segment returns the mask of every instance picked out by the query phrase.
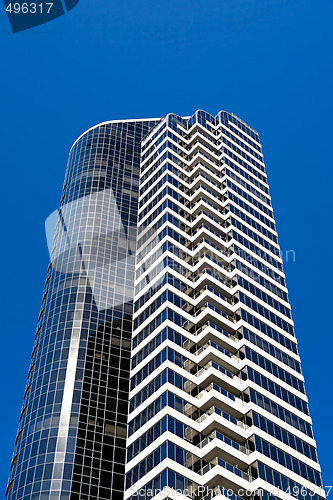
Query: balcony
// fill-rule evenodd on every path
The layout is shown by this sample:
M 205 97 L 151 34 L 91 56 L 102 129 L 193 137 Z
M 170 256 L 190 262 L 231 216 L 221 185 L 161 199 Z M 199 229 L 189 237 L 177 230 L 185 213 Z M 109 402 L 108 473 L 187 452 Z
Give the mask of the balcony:
M 196 446 L 200 448 L 201 449 L 203 448 L 209 443 L 215 439 L 221 440 L 222 441 L 233 448 L 248 456 L 249 455 L 255 450 L 250 450 L 248 443 L 246 443 L 246 446 L 242 445 L 235 441 L 229 438 L 223 434 L 217 431 L 213 431 L 211 434 L 200 441 Z
M 232 441 L 245 443 L 243 442 L 246 440 L 244 432 L 252 425 L 252 421 L 241 412 L 234 408 L 230 407 L 224 401 L 220 400 L 211 406 L 210 406 L 204 411 L 198 409 L 190 403 L 185 404 L 184 415 L 185 415 L 193 420 L 198 424 L 204 424 L 200 426 L 200 430 L 196 430 L 190 426 L 186 428 L 184 438 L 193 443 L 194 438 L 202 432 L 207 435 L 216 431 L 228 436 Z M 220 409 L 222 404 L 224 409 Z
M 190 322 L 188 322 L 184 326 L 185 329 L 189 330 L 192 334 L 196 335 L 200 335 L 206 328 L 211 328 L 215 330 L 235 342 L 237 342 L 243 337 L 238 332 L 232 333 L 228 332 L 211 321 L 208 321 L 199 327 L 195 325 L 190 325 Z M 187 349 L 189 348 L 187 342 L 190 343 L 190 340 L 188 340 L 184 342 L 184 348 Z
M 196 399 L 200 400 L 201 399 L 205 396 L 211 391 L 213 390 L 225 396 L 232 401 L 233 401 L 241 406 L 244 406 L 244 400 L 239 397 L 215 383 L 212 382 L 206 386 L 198 395 L 197 393 Z M 238 395 L 242 396 L 242 392 Z
M 189 227 L 186 231 L 189 236 L 194 238 L 202 229 L 208 231 L 213 234 L 221 240 L 226 243 L 228 243 L 233 238 L 229 235 L 224 233 L 224 231 L 220 233 L 216 231 L 211 227 L 204 223 L 202 223 L 194 230 L 193 230 Z M 216 222 L 213 226 L 218 229 L 218 227 L 216 227 Z
M 205 474 L 214 467 L 218 465 L 247 481 L 252 482 L 257 476 L 257 474 L 253 474 L 253 471 L 249 470 L 254 468 L 253 467 L 249 468 L 244 471 L 235 466 L 230 464 L 218 457 L 212 459 L 209 463 L 202 467 L 198 472 L 201 476 Z
M 233 306 L 239 302 L 239 300 L 236 296 L 232 296 L 229 298 L 225 296 L 225 295 L 221 293 L 216 291 L 215 289 L 208 285 L 204 285 L 201 289 L 194 294 L 193 299 L 195 300 L 199 297 L 205 292 L 210 292 L 224 301 Z
M 208 276 L 210 276 L 230 288 L 234 288 L 237 284 L 238 283 L 234 280 L 226 278 L 223 279 L 218 276 L 212 272 L 209 268 L 203 268 L 200 273 L 196 274 L 193 273 L 193 280 L 194 282 L 198 281 L 204 274 L 209 280 Z M 221 267 L 223 267 L 222 264 Z
M 217 240 L 214 238 L 212 238 L 213 242 L 209 239 L 208 238 L 212 236 L 209 234 L 205 236 L 207 237 L 203 237 L 196 243 L 195 244 L 189 241 L 187 241 L 185 245 L 188 250 L 194 251 L 201 245 L 204 243 L 215 249 L 219 252 L 223 254 L 228 257 L 232 255 L 233 251 L 232 247 L 227 248 L 227 247 L 221 244 L 218 246 L 214 243 Z
M 200 376 L 211 368 L 213 368 L 218 371 L 222 373 L 228 377 L 240 383 L 242 380 L 238 375 L 234 374 L 219 364 L 213 361 L 210 361 L 203 366 L 204 367 L 199 368 L 197 372 L 194 374 L 198 377 L 201 377 Z
M 188 202 L 185 202 L 191 204 L 188 206 L 192 208 L 193 204 L 196 204 L 197 196 L 200 196 L 200 191 L 204 191 L 204 196 L 207 192 L 214 200 L 220 201 L 218 202 L 222 203 L 226 200 L 224 195 L 222 196 L 219 189 L 215 186 L 216 191 L 211 191 L 206 185 L 199 183 L 195 189 L 189 189 L 184 193 L 192 199 Z
M 215 414 L 222 417 L 226 420 L 239 427 L 245 430 L 250 427 L 241 420 L 237 419 L 228 413 L 215 406 L 211 406 L 206 412 L 199 416 L 196 420 L 196 422 L 200 423 L 204 421 L 210 416 L 214 414 Z M 186 413 L 186 408 L 185 411 Z
M 201 313 L 208 314 L 212 314 L 216 319 L 216 317 L 214 313 L 227 319 L 231 322 L 236 323 L 241 319 L 239 315 L 237 312 L 230 315 L 225 313 L 220 309 L 214 306 L 208 302 L 207 302 L 201 306 L 202 307 L 192 314 L 193 317 L 198 317 Z
M 239 361 L 239 357 L 232 354 L 229 351 L 210 340 L 207 342 L 202 346 L 200 346 L 192 353 L 197 356 L 198 356 L 207 349 L 207 348 L 212 347 L 222 353 L 226 356 L 231 358 L 235 361 L 237 362 Z

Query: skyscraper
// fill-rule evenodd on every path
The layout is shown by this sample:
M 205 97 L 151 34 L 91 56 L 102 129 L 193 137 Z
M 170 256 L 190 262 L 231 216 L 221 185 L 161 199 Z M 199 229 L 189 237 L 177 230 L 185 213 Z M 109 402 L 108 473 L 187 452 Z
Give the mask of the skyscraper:
M 192 117 L 182 118 L 171 114 L 159 120 L 142 120 L 104 123 L 88 131 L 78 139 L 71 150 L 55 234 L 7 492 L 7 499 L 145 499 L 156 497 L 164 487 L 168 498 L 209 498 L 220 495 L 237 500 L 249 498 L 325 498 L 301 370 L 260 142 L 256 132 L 233 115 L 222 111 L 215 117 L 198 110 Z M 127 434 L 127 460 L 124 454 Z
M 102 124 L 86 132 L 75 143 L 70 152 L 55 230 L 54 239 L 25 393 L 7 491 L 7 499 L 52 499 L 87 498 L 122 499 L 123 495 L 132 314 L 136 228 L 141 141 L 156 121 L 132 120 Z

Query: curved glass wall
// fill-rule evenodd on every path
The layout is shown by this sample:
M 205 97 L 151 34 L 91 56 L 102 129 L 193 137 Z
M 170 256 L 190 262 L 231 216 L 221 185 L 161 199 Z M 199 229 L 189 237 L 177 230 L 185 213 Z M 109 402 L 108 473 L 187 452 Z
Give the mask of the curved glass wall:
M 88 131 L 75 142 L 70 153 L 41 307 L 7 490 L 7 500 L 123 498 L 125 451 L 134 269 L 139 166 L 141 141 L 156 121 L 107 122 Z

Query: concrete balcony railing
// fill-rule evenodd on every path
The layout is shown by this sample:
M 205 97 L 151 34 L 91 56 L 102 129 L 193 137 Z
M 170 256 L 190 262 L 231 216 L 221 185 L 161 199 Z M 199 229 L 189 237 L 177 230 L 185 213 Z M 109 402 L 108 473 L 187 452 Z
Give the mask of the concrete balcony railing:
M 207 349 L 207 348 L 212 347 L 225 355 L 230 358 L 237 362 L 240 361 L 238 357 L 230 353 L 229 351 L 215 343 L 210 340 L 207 342 L 202 346 L 198 347 L 198 349 L 194 352 L 192 353 L 197 356 L 198 356 Z
M 199 335 L 207 328 L 211 328 L 217 331 L 230 339 L 235 342 L 239 341 L 241 337 L 240 338 L 236 331 L 235 334 L 228 332 L 211 321 L 207 321 L 201 326 L 197 328 L 193 324 L 191 328 L 189 324 L 189 328 L 194 335 Z M 183 347 L 186 349 L 190 349 L 190 344 L 189 346 L 190 341 L 188 340 L 186 342 L 185 340 Z M 185 329 L 187 329 L 185 323 L 184 325 Z
M 198 356 L 202 353 L 206 351 L 210 346 L 223 354 L 232 360 L 237 363 L 239 363 L 241 359 L 240 355 L 238 352 L 235 354 L 232 353 L 228 350 L 214 342 L 210 340 L 209 340 L 203 345 L 198 347 L 197 350 L 192 353 L 196 356 Z
M 193 214 L 188 211 L 195 212 L 195 207 L 199 208 L 202 203 L 211 207 L 220 214 L 226 216 L 224 215 L 228 215 L 229 211 L 227 208 L 224 208 L 220 206 L 217 206 L 209 201 L 208 200 L 208 199 L 201 194 L 202 195 L 193 202 L 189 202 L 185 203 L 185 206 L 187 210 L 187 212 L 183 211 L 180 212 L 180 216 L 181 214 L 187 221 L 191 222 L 195 221 L 199 213 Z M 218 199 L 215 201 L 222 201 L 222 199 Z M 211 195 L 210 198 L 211 200 Z
M 202 223 L 194 230 L 193 231 L 190 227 L 186 232 L 190 237 L 194 237 L 202 230 L 208 231 L 219 239 L 226 243 L 228 243 L 232 238 L 231 236 L 227 234 L 227 235 L 216 232 L 213 228 L 204 223 Z M 216 227 L 216 225 L 213 226 Z
M 195 419 L 197 423 L 201 423 L 203 422 L 212 415 L 217 415 L 223 417 L 224 419 L 245 430 L 248 429 L 249 426 L 242 421 L 237 419 L 226 412 L 215 406 L 212 406 L 211 408 L 197 418 Z
M 238 382 L 241 382 L 242 380 L 239 376 L 232 373 L 228 370 L 224 368 L 224 367 L 213 361 L 209 361 L 209 362 L 199 369 L 195 375 L 200 378 L 200 376 L 211 368 L 213 368 L 220 372 L 224 374 L 228 377 Z
M 225 396 L 236 403 L 237 403 L 242 406 L 244 405 L 244 404 L 243 400 L 236 396 L 234 394 L 223 388 L 214 383 L 211 383 L 203 389 L 198 395 L 197 393 L 196 399 L 201 399 L 209 393 L 213 389 Z
M 211 166 L 211 162 L 209 165 L 204 164 L 200 159 L 197 159 L 194 165 L 192 164 L 188 173 L 189 173 L 189 178 L 191 179 L 191 183 L 196 177 L 192 177 L 194 172 L 195 173 L 199 171 L 199 170 L 203 170 L 205 172 L 209 174 L 207 175 L 213 174 L 213 180 L 216 177 L 220 178 L 221 176 L 221 167 L 217 167 L 215 164 Z
M 221 220 L 217 219 L 212 215 L 204 210 L 200 209 L 195 215 L 191 216 L 190 215 L 186 217 L 186 220 L 193 225 L 195 225 L 195 223 L 200 221 L 200 216 L 205 216 L 211 220 L 218 226 L 222 227 L 223 229 L 227 229 L 231 226 L 231 222 L 227 218 L 226 220 L 221 217 Z M 213 205 L 211 206 L 217 210 L 218 209 Z
M 185 256 L 184 262 L 194 267 L 200 264 L 204 266 L 208 264 L 202 260 L 206 259 L 214 263 L 219 267 L 230 274 L 235 268 L 233 263 L 222 262 L 218 260 L 211 256 L 208 252 L 204 251 L 196 258 L 189 256 Z M 185 270 L 184 276 L 193 281 L 197 281 L 201 275 L 201 272 L 192 272 L 189 270 Z M 231 256 L 233 252 L 220 250 L 220 252 L 224 254 L 227 257 Z M 231 280 L 227 279 L 225 281 L 229 282 Z
M 200 190 L 205 192 L 204 193 L 204 194 L 208 193 L 212 198 L 213 199 L 221 203 L 225 203 L 223 202 L 227 200 L 225 196 L 220 194 L 220 190 L 216 187 L 215 186 L 216 192 L 211 191 L 206 185 L 199 183 L 195 189 L 188 189 L 185 193 L 186 195 L 190 197 L 190 201 L 184 202 L 186 203 L 190 203 L 190 207 L 192 206 L 191 203 L 196 203 L 192 200 L 196 199 L 197 195 Z
M 191 315 L 194 317 L 198 317 L 201 313 L 205 313 L 209 314 L 211 312 L 213 316 L 215 316 L 214 312 L 215 313 L 225 318 L 234 323 L 236 323 L 241 319 L 237 312 L 231 315 L 223 312 L 223 311 L 214 306 L 208 302 L 206 302 L 206 303 L 202 305 L 200 309 L 199 309 L 194 313 Z
M 186 242 L 184 246 L 191 251 L 195 251 L 198 247 L 204 243 L 215 249 L 220 253 L 224 255 L 229 257 L 230 256 L 234 253 L 232 248 L 230 247 L 228 248 L 221 244 L 218 246 L 215 244 L 210 240 L 204 237 L 203 237 L 195 244 L 189 241 Z M 216 241 L 215 239 L 214 237 L 214 241 Z
M 214 162 L 213 166 L 210 162 L 208 166 L 204 163 L 203 163 L 201 158 L 197 160 L 187 168 L 187 172 L 188 172 L 190 177 L 192 172 L 198 170 L 196 169 L 202 168 L 205 170 L 207 170 L 212 173 L 217 177 L 223 177 L 221 176 L 225 174 L 221 170 L 221 166 L 217 166 Z
M 210 435 L 206 437 L 198 444 L 196 446 L 200 448 L 203 448 L 209 443 L 215 439 L 221 440 L 222 441 L 230 446 L 235 449 L 246 455 L 250 455 L 253 451 L 247 446 L 242 445 L 233 440 L 229 438 L 223 434 L 217 431 L 213 431 Z
M 183 276 L 188 279 L 194 282 L 195 283 L 203 276 L 205 276 L 209 280 L 209 276 L 223 284 L 229 288 L 234 288 L 237 284 L 236 280 L 225 278 L 223 278 L 217 275 L 218 270 L 216 270 L 216 274 L 212 272 L 211 268 L 209 268 L 203 267 L 199 273 L 193 273 L 187 270 L 183 273 Z M 224 269 L 222 265 L 220 267 Z M 228 271 L 228 269 L 225 269 L 226 270 Z
M 249 482 L 253 482 L 252 481 L 257 478 L 251 474 L 250 471 L 244 471 L 235 466 L 232 465 L 226 462 L 220 458 L 216 457 L 209 463 L 202 467 L 198 472 L 200 475 L 204 475 L 206 473 L 214 467 L 218 465 L 238 476 L 245 480 Z
M 222 221 L 217 219 L 207 212 L 201 209 L 193 218 L 188 221 L 194 225 L 197 223 L 200 225 L 196 228 L 190 227 L 188 226 L 184 231 L 191 236 L 194 236 L 202 226 L 200 223 L 200 218 L 205 217 L 211 221 L 215 228 L 221 228 L 223 231 L 231 228 L 231 223 L 227 221 L 222 220 Z M 227 242 L 232 238 L 227 235 L 223 236 L 219 233 L 219 238 Z
M 194 294 L 193 298 L 194 300 L 196 299 L 206 291 L 210 292 L 229 304 L 233 305 L 238 304 L 239 300 L 238 298 L 234 296 L 230 298 L 227 297 L 221 293 L 216 291 L 216 290 L 208 285 L 204 285 L 201 289 Z

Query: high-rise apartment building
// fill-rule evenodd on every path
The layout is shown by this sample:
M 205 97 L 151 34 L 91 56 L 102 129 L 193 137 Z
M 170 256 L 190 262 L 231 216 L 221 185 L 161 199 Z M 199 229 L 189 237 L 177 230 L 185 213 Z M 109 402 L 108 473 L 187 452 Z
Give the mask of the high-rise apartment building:
M 51 256 L 7 490 L 7 500 L 108 500 L 143 500 L 153 498 L 206 499 L 221 495 L 233 500 L 286 498 L 325 499 L 302 375 L 260 142 L 256 132 L 233 115 L 222 111 L 215 117 L 199 110 L 191 117 L 182 118 L 171 114 L 162 119 L 110 122 L 98 125 L 81 136 L 71 150 L 56 227 Z

